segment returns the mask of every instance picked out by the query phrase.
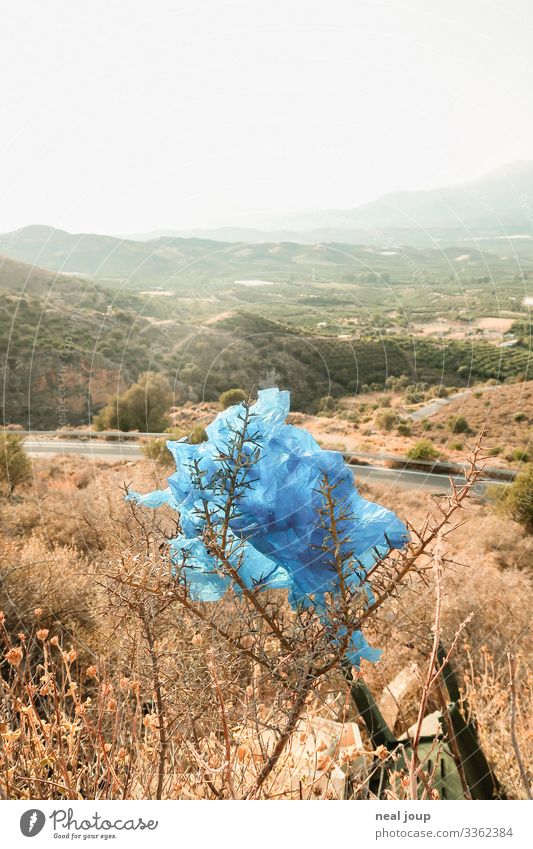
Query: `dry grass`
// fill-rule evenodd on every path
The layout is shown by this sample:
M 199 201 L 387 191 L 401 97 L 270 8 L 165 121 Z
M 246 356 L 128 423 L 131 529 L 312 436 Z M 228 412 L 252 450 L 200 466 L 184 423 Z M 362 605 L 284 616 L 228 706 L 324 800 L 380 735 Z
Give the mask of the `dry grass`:
M 531 450 L 533 414 L 533 381 L 523 381 L 515 384 L 474 388 L 471 394 L 451 401 L 429 419 L 432 427 L 429 438 L 445 438 L 444 449 L 447 455 L 454 458 L 460 453 L 451 448 L 449 443 L 463 442 L 468 443 L 472 437 L 450 434 L 449 420 L 464 416 L 474 434 L 484 431 L 484 445 L 489 449 L 501 449 L 501 453 L 490 459 L 491 465 L 497 465 L 505 461 L 506 455 L 516 449 Z M 413 428 L 413 435 L 419 437 L 423 434 L 424 423 L 420 423 Z
M 464 461 L 468 446 L 474 441 L 472 435 L 484 431 L 484 446 L 499 451 L 490 458 L 490 466 L 516 467 L 520 461 L 510 457 L 513 450 L 524 450 L 532 456 L 533 381 L 523 381 L 515 384 L 474 387 L 471 393 L 461 398 L 450 401 L 426 419 L 414 422 L 407 419 L 406 410 L 414 410 L 420 405 L 406 404 L 404 394 L 388 392 L 374 392 L 341 399 L 337 412 L 330 416 L 315 416 L 299 413 L 292 413 L 292 421 L 308 429 L 323 446 L 351 452 L 364 451 L 375 453 L 382 453 L 385 437 L 387 453 L 405 456 L 411 447 L 422 437 L 431 440 L 447 459 L 459 462 Z M 470 434 L 455 434 L 451 432 L 450 421 L 463 416 L 472 430 Z M 380 415 L 393 413 L 397 418 L 392 430 L 386 433 L 380 423 Z M 407 421 L 411 431 L 411 436 L 400 435 L 395 428 L 402 421 Z M 432 403 L 429 398 L 422 405 Z M 350 422 L 350 417 L 355 418 L 355 423 Z
M 170 798 L 246 797 L 271 754 L 276 735 L 291 709 L 291 697 L 253 662 L 215 638 L 213 631 L 161 597 L 140 594 L 123 578 L 151 581 L 154 559 L 143 551 L 141 530 L 132 522 L 119 487 L 134 479 L 139 490 L 161 485 L 159 468 L 147 461 L 132 464 L 92 465 L 81 471 L 77 460 L 37 461 L 34 482 L 11 504 L 2 505 L 0 607 L 3 611 L 0 720 L 0 791 L 8 798 L 148 798 L 160 795 Z M 531 764 L 532 716 L 531 691 L 531 538 L 488 506 L 471 501 L 464 524 L 448 540 L 450 562 L 443 577 L 443 637 L 449 645 L 460 624 L 469 619 L 453 657 L 490 761 L 510 798 L 525 798 L 526 792 L 511 735 L 508 652 L 517 655 L 515 741 L 526 764 Z M 416 578 L 385 605 L 366 630 L 369 641 L 385 650 L 378 666 L 364 666 L 364 676 L 378 700 L 387 684 L 404 668 L 416 664 L 419 682 L 401 699 L 394 732 L 399 734 L 415 721 L 432 634 L 435 596 L 431 581 Z M 351 750 L 319 740 L 304 768 L 293 752 L 298 740 L 314 740 L 306 724 L 319 717 L 342 724 L 356 719 L 342 681 L 332 672 L 307 699 L 303 721 L 293 741 L 261 789 L 262 798 L 338 798 L 338 771 L 351 761 L 368 768 L 371 748 L 363 730 L 363 750 Z M 425 496 L 375 486 L 365 492 L 419 526 L 428 506 Z M 225 627 L 236 621 L 236 601 L 220 605 L 219 624 Z M 431 694 L 427 710 L 439 707 Z M 162 529 L 153 525 L 153 543 Z M 264 650 L 277 653 L 272 641 Z

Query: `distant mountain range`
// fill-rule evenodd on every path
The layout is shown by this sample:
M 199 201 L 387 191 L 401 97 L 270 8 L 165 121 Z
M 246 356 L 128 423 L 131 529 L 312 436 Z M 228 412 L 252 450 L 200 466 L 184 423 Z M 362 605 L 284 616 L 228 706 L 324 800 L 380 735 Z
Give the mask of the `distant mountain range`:
M 275 279 L 293 273 L 299 278 L 312 272 L 312 268 L 327 268 L 341 273 L 354 265 L 353 248 L 348 253 L 328 244 L 300 244 L 294 241 L 247 244 L 187 237 L 163 237 L 144 242 L 92 234 L 71 234 L 65 231 L 43 226 L 29 226 L 8 234 L 0 235 L 0 273 L 2 257 L 53 271 L 62 277 L 75 275 L 112 283 L 126 282 L 130 288 L 165 288 L 176 290 L 183 286 L 247 278 Z
M 516 166 L 506 182 L 498 173 L 476 183 L 435 192 L 393 195 L 352 212 L 362 220 L 395 223 L 399 207 L 422 210 L 430 225 L 326 231 L 307 230 L 272 233 L 226 229 L 209 234 L 215 238 L 153 234 L 149 240 L 71 233 L 48 226 L 30 226 L 0 236 L 0 367 L 5 421 L 35 427 L 57 427 L 59 398 L 68 395 L 68 424 L 87 422 L 96 409 L 147 370 L 161 371 L 173 382 L 177 400 L 213 399 L 230 386 L 254 387 L 267 370 L 275 369 L 281 385 L 291 388 L 296 410 L 315 409 L 320 397 L 352 393 L 360 386 L 382 386 L 387 376 L 405 374 L 415 381 L 456 385 L 472 378 L 502 380 L 527 373 L 529 352 L 527 343 L 504 348 L 473 337 L 463 340 L 417 337 L 415 348 L 411 331 L 438 315 L 465 322 L 471 317 L 503 314 L 524 319 L 524 340 L 527 335 L 524 295 L 533 275 L 533 237 L 528 216 L 532 167 Z M 464 220 L 478 221 L 472 230 L 444 225 L 452 207 L 457 220 L 460 203 Z M 341 213 L 327 212 L 308 218 L 313 223 Z M 490 213 L 497 209 L 500 223 L 491 221 Z M 341 233 L 346 242 L 334 241 Z
M 132 287 L 167 286 L 174 289 L 182 284 L 245 275 L 263 275 L 310 272 L 314 267 L 327 266 L 350 271 L 356 259 L 354 253 L 378 245 L 390 251 L 401 246 L 414 249 L 427 249 L 465 246 L 474 251 L 501 253 L 502 239 L 520 240 L 520 252 L 533 253 L 533 162 L 524 162 L 500 168 L 477 180 L 432 191 L 398 192 L 351 210 L 333 210 L 290 216 L 281 221 L 282 229 L 267 231 L 237 227 L 176 233 L 165 231 L 148 234 L 150 238 L 124 238 L 93 234 L 72 234 L 49 226 L 31 225 L 0 236 L 0 255 L 63 274 L 77 274 L 113 282 L 126 280 Z
M 181 231 L 157 231 L 136 238 L 145 239 L 161 236 L 196 237 L 229 241 L 259 242 L 274 241 L 369 243 L 389 241 L 421 247 L 435 240 L 458 244 L 480 236 L 492 237 L 515 235 L 533 235 L 533 161 L 524 161 L 500 167 L 477 179 L 468 182 L 425 191 L 403 191 L 387 194 L 373 201 L 352 209 L 337 209 L 291 214 L 277 220 L 274 227 L 267 229 L 235 227 Z
M 408 230 L 412 228 L 432 229 L 473 230 L 484 228 L 498 228 L 519 227 L 533 234 L 533 161 L 525 161 L 502 166 L 477 179 L 468 182 L 425 191 L 402 191 L 388 194 L 354 209 L 342 210 L 330 210 L 301 214 L 285 218 L 284 226 L 291 229 L 298 228 L 389 229 Z

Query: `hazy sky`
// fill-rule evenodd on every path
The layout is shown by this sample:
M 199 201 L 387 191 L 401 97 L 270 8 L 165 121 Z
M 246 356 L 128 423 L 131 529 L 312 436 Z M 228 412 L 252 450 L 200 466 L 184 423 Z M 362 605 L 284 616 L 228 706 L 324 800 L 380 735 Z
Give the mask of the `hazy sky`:
M 0 33 L 0 73 L 2 124 L 0 139 L 0 231 L 39 222 L 77 231 L 136 233 L 154 229 L 254 223 L 275 213 L 356 205 L 392 189 L 432 187 L 473 177 L 504 162 L 533 158 L 533 6 L 528 0 L 227 0 L 22 0 L 3 5 Z

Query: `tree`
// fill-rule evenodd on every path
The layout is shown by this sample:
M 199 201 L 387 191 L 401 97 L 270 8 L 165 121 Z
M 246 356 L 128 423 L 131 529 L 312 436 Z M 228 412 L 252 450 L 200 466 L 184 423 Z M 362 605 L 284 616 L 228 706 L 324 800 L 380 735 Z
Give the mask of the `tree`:
M 397 519 L 385 531 L 381 507 L 372 504 L 373 518 L 366 514 L 365 535 L 376 520 L 380 549 L 373 550 L 371 567 L 367 573 L 358 554 L 366 546 L 353 505 L 351 472 L 330 465 L 322 471 L 322 449 L 300 452 L 290 448 L 300 437 L 259 427 L 249 404 L 243 404 L 226 422 L 215 443 L 196 457 L 188 449 L 175 457 L 180 474 L 180 486 L 170 498 L 167 489 L 149 493 L 128 492 L 132 526 L 141 530 L 138 553 L 120 559 L 119 570 L 109 577 L 109 591 L 143 628 L 152 667 L 158 784 L 154 796 L 166 796 L 175 736 L 184 733 L 178 723 L 184 711 L 172 701 L 186 695 L 185 710 L 190 713 L 193 696 L 182 682 L 188 677 L 198 681 L 198 673 L 179 674 L 179 686 L 171 687 L 175 664 L 171 653 L 173 644 L 185 661 L 196 652 L 212 681 L 211 689 L 202 682 L 201 700 L 196 710 L 209 737 L 219 743 L 200 778 L 217 798 L 272 798 L 280 786 L 273 781 L 296 734 L 301 741 L 306 707 L 345 679 L 356 708 L 364 716 L 373 749 L 383 748 L 381 775 L 376 775 L 376 760 L 364 781 L 379 794 L 384 783 L 407 789 L 412 800 L 433 792 L 432 783 L 435 743 L 420 748 L 422 724 L 430 690 L 436 686 L 442 662 L 439 651 L 444 555 L 434 548 L 453 526 L 451 519 L 480 475 L 473 455 L 464 486 L 457 488 L 436 517 L 428 516 L 420 533 L 412 529 L 412 543 L 407 543 Z M 351 665 L 359 666 L 359 658 L 378 659 L 366 643 L 360 626 L 376 622 L 381 607 L 393 601 L 405 606 L 405 590 L 412 579 L 427 582 L 427 556 L 434 562 L 436 611 L 427 673 L 414 736 L 405 746 L 395 739 L 358 675 L 355 681 Z M 287 508 L 298 510 L 293 495 L 300 490 L 314 492 L 314 504 L 302 522 L 286 530 Z M 143 516 L 144 507 L 165 506 L 177 512 L 176 538 L 172 540 L 158 522 Z M 169 630 L 168 610 L 192 629 L 185 651 Z M 257 722 L 259 693 L 269 693 L 268 742 Z M 270 441 L 275 453 L 276 486 L 261 473 L 261 464 L 273 467 L 268 454 Z M 233 685 L 225 685 L 225 681 L 245 680 L 247 697 L 235 699 Z M 269 521 L 265 526 L 262 493 L 266 486 L 272 494 Z M 188 749 L 198 751 L 198 731 L 191 722 L 193 741 Z M 279 447 L 289 439 L 281 463 Z M 459 767 L 463 763 L 460 749 L 454 756 Z M 171 673 L 160 672 L 171 658 Z M 163 567 L 169 547 L 171 552 L 167 567 Z M 198 784 L 198 766 L 194 760 L 195 780 Z M 461 780 L 456 781 L 458 795 L 462 793 Z M 450 756 L 446 769 L 454 767 Z M 211 704 L 205 697 L 212 690 Z
M 231 406 L 233 406 L 247 400 L 247 395 L 241 388 L 231 388 L 224 392 L 219 397 L 219 402 L 222 408 L 226 409 Z
M 31 462 L 24 448 L 22 437 L 4 432 L 0 437 L 0 484 L 2 488 L 7 490 L 8 497 L 11 497 L 16 487 L 20 484 L 29 480 L 31 476 Z
M 530 467 L 516 477 L 513 483 L 508 489 L 503 500 L 503 507 L 513 519 L 523 525 L 528 532 L 533 533 L 533 467 Z
M 170 385 L 164 376 L 151 372 L 146 372 L 141 375 L 138 381 L 131 386 L 125 392 L 108 402 L 98 415 L 94 417 L 93 424 L 97 430 L 137 430 L 147 432 L 161 432 L 168 426 L 169 422 L 166 414 L 172 403 L 173 398 Z

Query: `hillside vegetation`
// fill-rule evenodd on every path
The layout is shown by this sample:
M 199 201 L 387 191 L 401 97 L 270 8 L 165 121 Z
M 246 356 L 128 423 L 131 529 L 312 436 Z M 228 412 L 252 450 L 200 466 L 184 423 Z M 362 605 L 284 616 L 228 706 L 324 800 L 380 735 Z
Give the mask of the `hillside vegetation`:
M 26 245 L 28 258 L 60 263 L 61 250 L 68 251 L 70 273 L 46 270 L 7 258 L 0 262 L 0 365 L 3 374 L 4 422 L 42 428 L 89 423 L 108 399 L 120 394 L 146 371 L 160 372 L 171 384 L 174 404 L 217 399 L 220 393 L 236 385 L 249 393 L 272 374 L 280 386 L 292 389 L 295 408 L 308 413 L 315 412 L 322 396 L 339 397 L 385 387 L 386 379 L 400 376 L 430 385 L 465 386 L 477 381 L 526 379 L 528 372 L 531 328 L 522 295 L 527 281 L 513 272 L 512 263 L 492 254 L 494 278 L 486 276 L 486 256 L 475 250 L 459 255 L 458 249 L 389 251 L 361 246 L 278 244 L 248 245 L 212 243 L 193 239 L 160 239 L 154 256 L 181 257 L 181 270 L 165 278 L 165 289 L 153 282 L 151 244 L 93 236 L 76 237 L 40 228 L 27 228 L 3 247 Z M 95 264 L 97 279 L 75 273 L 75 257 L 108 256 L 113 263 L 131 249 L 137 271 L 131 276 L 110 280 L 103 264 Z M 435 325 L 435 314 L 445 318 L 447 324 Z M 506 316 L 503 326 L 490 316 Z

